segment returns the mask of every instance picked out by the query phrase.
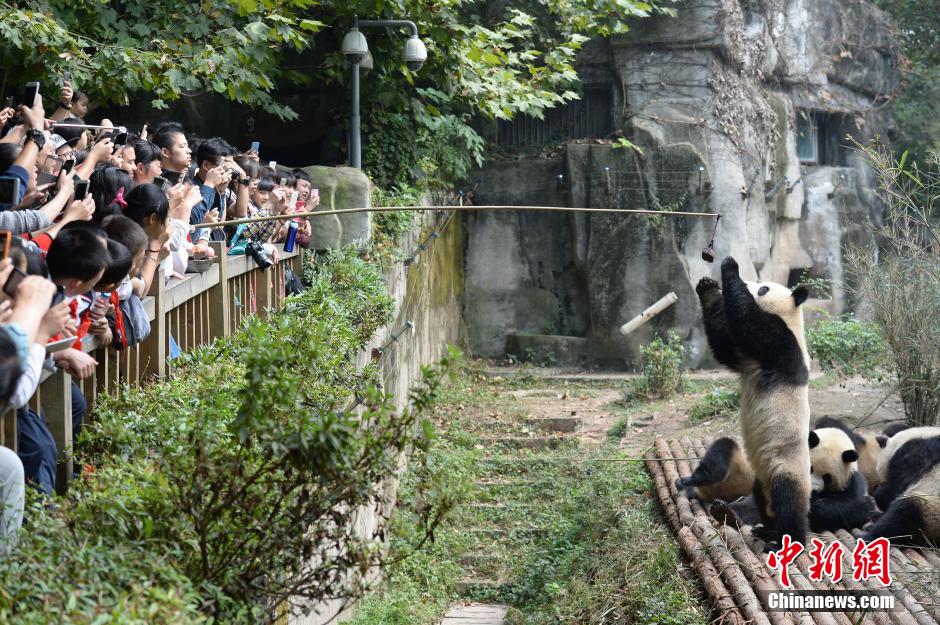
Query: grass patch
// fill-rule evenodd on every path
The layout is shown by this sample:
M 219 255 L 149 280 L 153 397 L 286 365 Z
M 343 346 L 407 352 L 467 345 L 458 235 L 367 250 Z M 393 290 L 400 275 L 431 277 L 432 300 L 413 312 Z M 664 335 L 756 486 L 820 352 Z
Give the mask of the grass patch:
M 697 403 L 692 406 L 689 417 L 689 423 L 697 423 L 709 418 L 722 417 L 732 417 L 737 413 L 740 403 L 740 390 L 715 387 L 701 398 Z
M 428 625 L 437 621 L 458 597 L 456 581 L 469 577 L 498 580 L 501 584 L 476 591 L 474 599 L 512 604 L 511 621 L 519 625 L 546 625 L 558 623 L 706 623 L 709 615 L 696 586 L 685 575 L 672 532 L 658 520 L 648 476 L 640 463 L 592 461 L 619 455 L 615 445 L 604 445 L 592 452 L 571 445 L 551 450 L 507 450 L 486 444 L 486 437 L 514 426 L 511 412 L 504 409 L 502 395 L 519 381 L 505 377 L 500 380 L 484 375 L 476 364 L 470 364 L 442 395 L 435 419 L 440 433 L 429 449 L 426 465 L 449 480 L 440 487 L 462 489 L 461 502 L 436 531 L 436 540 L 411 557 L 389 567 L 383 589 L 362 604 L 353 625 Z M 406 476 L 391 538 L 392 549 L 405 554 L 411 547 L 420 508 L 413 505 L 407 492 L 411 476 Z

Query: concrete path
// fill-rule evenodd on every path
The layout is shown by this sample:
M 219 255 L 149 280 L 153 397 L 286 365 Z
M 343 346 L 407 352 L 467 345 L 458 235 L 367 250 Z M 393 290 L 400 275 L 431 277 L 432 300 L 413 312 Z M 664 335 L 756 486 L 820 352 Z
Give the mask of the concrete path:
M 508 606 L 492 604 L 471 604 L 452 608 L 444 617 L 441 625 L 503 625 L 505 616 L 508 610 Z

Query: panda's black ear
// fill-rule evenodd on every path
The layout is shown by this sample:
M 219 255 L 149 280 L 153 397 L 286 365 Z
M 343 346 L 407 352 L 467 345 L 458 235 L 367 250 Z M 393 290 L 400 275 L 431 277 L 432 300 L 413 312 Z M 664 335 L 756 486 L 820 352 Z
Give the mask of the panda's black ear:
M 857 461 L 859 457 L 856 451 L 854 449 L 850 450 L 845 450 L 842 454 L 842 459 L 846 464 Z
M 876 440 L 881 448 L 885 448 L 886 445 L 888 440 L 888 437 L 882 435 L 878 435 L 877 437 L 876 435 Z
M 804 286 L 800 286 L 793 290 L 791 293 L 793 297 L 795 305 L 798 307 L 804 303 L 808 297 L 809 293 L 808 289 Z
M 816 447 L 820 442 L 819 438 L 815 431 L 811 431 L 808 438 L 809 448 L 811 449 Z

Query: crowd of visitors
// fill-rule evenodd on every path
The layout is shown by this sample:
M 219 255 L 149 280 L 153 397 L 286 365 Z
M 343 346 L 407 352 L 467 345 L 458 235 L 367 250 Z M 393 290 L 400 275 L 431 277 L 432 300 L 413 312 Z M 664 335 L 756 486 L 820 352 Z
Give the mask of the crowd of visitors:
M 80 432 L 87 404 L 76 381 L 93 375 L 98 362 L 81 348 L 86 337 L 94 337 L 98 344 L 120 350 L 147 337 L 149 325 L 142 303 L 155 280 L 181 279 L 190 261 L 212 257 L 216 252 L 210 241 L 223 241 L 226 252 L 277 255 L 276 243 L 285 242 L 286 249 L 310 244 L 310 222 L 299 218 L 243 224 L 236 227 L 193 227 L 246 217 L 290 214 L 314 209 L 319 197 L 304 170 L 288 171 L 260 163 L 257 143 L 241 152 L 221 138 L 199 139 L 188 135 L 179 123 L 168 121 L 135 134 L 104 120 L 90 128 L 86 121 L 90 98 L 65 80 L 54 95 L 55 107 L 46 106 L 37 83 L 27 84 L 21 104 L 0 109 L 0 252 L 0 326 L 0 403 L 16 411 L 17 452 L 0 446 L 0 552 L 13 547 L 22 521 L 26 484 L 48 494 L 55 488 L 57 449 L 43 415 L 27 406 L 45 370 L 62 369 L 72 377 L 72 433 Z

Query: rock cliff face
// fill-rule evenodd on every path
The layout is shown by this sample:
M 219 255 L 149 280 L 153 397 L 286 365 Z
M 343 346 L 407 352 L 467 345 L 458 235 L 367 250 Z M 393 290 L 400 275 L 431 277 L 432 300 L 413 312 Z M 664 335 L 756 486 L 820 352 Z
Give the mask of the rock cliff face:
M 630 34 L 590 45 L 583 59 L 585 76 L 612 76 L 615 126 L 643 150 L 641 154 L 602 142 L 567 143 L 547 157 L 492 161 L 481 171 L 476 203 L 661 209 L 722 214 L 714 245 L 719 258 L 733 254 L 746 278 L 793 284 L 801 275 L 833 282 L 831 298 L 818 303 L 837 313 L 854 307 L 842 288 L 844 247 L 871 244 L 871 224 L 882 217 L 870 174 L 848 145 L 894 134 L 888 97 L 898 85 L 897 48 L 888 16 L 860 0 L 691 0 L 678 6 L 678 17 L 641 21 Z M 527 333 L 584 337 L 585 351 L 572 360 L 611 366 L 636 363 L 639 349 L 657 332 L 673 329 L 687 339 L 695 366 L 708 355 L 693 287 L 701 276 L 718 274 L 717 264 L 704 263 L 700 253 L 711 237 L 715 222 L 712 218 L 505 212 L 467 215 L 466 318 L 472 348 L 477 354 L 503 355 L 509 334 L 513 345 L 524 344 Z M 676 291 L 680 301 L 626 340 L 616 329 L 669 291 Z

